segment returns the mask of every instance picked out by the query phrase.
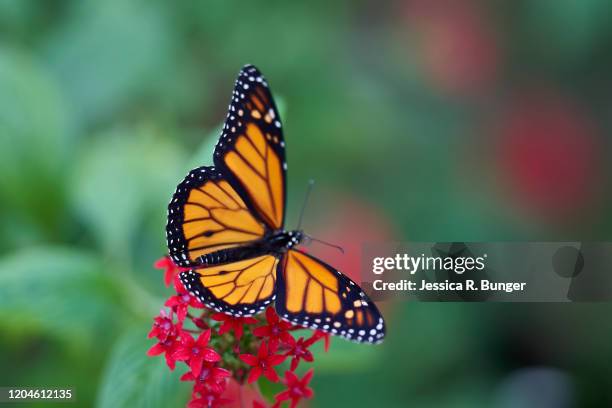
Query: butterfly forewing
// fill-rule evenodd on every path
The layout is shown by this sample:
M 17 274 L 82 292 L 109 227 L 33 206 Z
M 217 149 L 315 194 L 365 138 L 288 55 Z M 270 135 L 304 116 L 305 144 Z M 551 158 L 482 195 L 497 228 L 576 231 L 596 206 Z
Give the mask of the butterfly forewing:
M 295 324 L 341 336 L 357 342 L 378 343 L 384 338 L 385 330 L 383 318 L 374 304 L 356 283 L 335 269 L 310 255 L 294 250 L 289 250 L 279 264 L 278 274 L 276 309 L 281 317 Z
M 186 267 L 199 266 L 198 258 L 204 255 L 253 242 L 259 239 L 265 234 L 266 226 L 254 216 L 240 196 L 220 172 L 213 167 L 201 167 L 191 171 L 177 188 L 168 209 L 168 220 L 166 228 L 167 242 L 171 257 L 176 264 Z
M 236 82 L 223 131 L 214 153 L 215 165 L 226 173 L 234 182 L 256 214 L 273 230 L 283 229 L 284 220 L 286 187 L 285 182 L 286 163 L 285 158 L 285 146 L 280 118 L 266 81 L 258 70 L 252 66 L 245 66 L 241 71 Z

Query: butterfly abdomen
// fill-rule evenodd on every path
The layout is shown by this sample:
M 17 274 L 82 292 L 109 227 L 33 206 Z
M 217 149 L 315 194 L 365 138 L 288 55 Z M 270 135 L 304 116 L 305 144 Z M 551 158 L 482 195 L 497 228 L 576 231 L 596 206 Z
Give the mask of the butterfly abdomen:
M 209 266 L 218 265 L 231 262 L 235 262 L 259 256 L 267 254 L 267 251 L 260 245 L 253 244 L 255 245 L 226 249 L 203 255 L 198 259 L 201 265 Z
M 201 265 L 210 266 L 239 261 L 264 255 L 273 255 L 279 257 L 285 252 L 301 242 L 304 234 L 300 231 L 280 231 L 266 236 L 260 240 L 254 242 L 249 245 L 245 245 L 240 247 L 230 248 L 217 251 L 200 256 L 198 260 Z

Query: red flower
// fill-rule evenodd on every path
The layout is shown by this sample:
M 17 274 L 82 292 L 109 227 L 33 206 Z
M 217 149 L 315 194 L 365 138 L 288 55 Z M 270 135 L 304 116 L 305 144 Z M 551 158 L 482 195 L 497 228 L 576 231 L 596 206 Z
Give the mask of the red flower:
M 177 317 L 179 321 L 183 321 L 187 315 L 189 306 L 197 308 L 202 308 L 203 306 L 197 299 L 187 292 L 177 277 L 174 282 L 177 295 L 172 296 L 166 301 L 164 305 L 170 307 L 177 313 Z
M 219 394 L 210 393 L 198 398 L 194 397 L 187 405 L 188 408 L 211 408 L 220 407 L 227 404 L 232 401 L 226 398 L 222 398 Z
M 181 376 L 180 381 L 195 381 L 194 392 L 197 392 L 201 394 L 205 394 L 211 391 L 214 393 L 222 393 L 225 388 L 224 380 L 231 376 L 231 372 L 222 368 L 216 367 L 209 363 L 204 363 L 199 375 L 196 376 L 190 371 Z
M 270 347 L 274 349 L 278 346 L 279 341 L 291 346 L 296 342 L 288 331 L 294 327 L 289 323 L 281 320 L 272 307 L 268 307 L 266 311 L 266 318 L 268 325 L 259 327 L 254 330 L 253 334 L 259 337 L 268 337 L 269 341 Z
M 184 331 L 181 333 L 181 344 L 174 353 L 173 357 L 179 361 L 188 361 L 188 364 L 194 376 L 199 376 L 204 362 L 215 362 L 221 359 L 220 355 L 211 348 L 207 347 L 209 341 L 211 336 L 211 330 L 209 329 L 200 334 L 200 335 L 196 341 L 191 335 Z
M 285 360 L 286 356 L 282 355 L 276 355 L 269 350 L 265 342 L 262 342 L 258 351 L 257 357 L 251 354 L 242 354 L 239 356 L 242 361 L 253 367 L 249 373 L 248 382 L 251 383 L 257 380 L 261 376 L 262 372 L 266 378 L 273 382 L 277 382 L 279 378 L 273 367 L 280 364 Z
M 219 335 L 221 335 L 233 329 L 236 340 L 240 340 L 242 336 L 243 332 L 243 326 L 247 324 L 254 324 L 258 323 L 258 320 L 252 317 L 235 317 L 228 315 L 224 313 L 216 313 L 212 315 L 212 320 L 223 322 L 218 331 Z
M 556 223 L 591 222 L 586 220 L 601 201 L 602 170 L 603 137 L 594 121 L 577 101 L 554 90 L 535 88 L 521 91 L 508 102 L 496 124 L 497 140 L 492 162 L 499 166 L 503 191 L 511 194 L 510 198 L 524 210 L 543 221 Z
M 290 369 L 292 372 L 296 369 L 301 359 L 308 362 L 314 361 L 312 353 L 307 348 L 317 340 L 314 336 L 309 339 L 305 341 L 301 336 L 297 341 L 285 355 L 286 356 L 292 356 L 292 359 Z
M 276 407 L 280 406 L 281 401 L 291 400 L 290 407 L 294 408 L 302 398 L 311 398 L 313 394 L 313 390 L 307 386 L 313 375 L 313 371 L 311 368 L 304 376 L 301 380 L 291 371 L 285 371 L 285 383 L 288 389 L 280 393 L 275 396 L 276 403 L 273 405 Z
M 147 352 L 147 356 L 155 356 L 160 354 L 165 353 L 166 362 L 168 366 L 171 370 L 174 370 L 176 363 L 176 359 L 174 355 L 179 345 L 176 336 L 169 336 L 160 341 L 149 349 Z
M 156 337 L 160 340 L 165 340 L 167 337 L 172 336 L 177 337 L 181 329 L 181 323 L 175 324 L 173 323 L 172 312 L 168 313 L 164 308 L 160 312 L 159 316 L 154 318 L 154 323 L 152 329 L 148 334 L 148 338 Z
M 199 328 L 203 330 L 210 328 L 210 327 L 202 317 L 195 317 L 191 319 L 195 325 Z
M 324 339 L 324 350 L 326 353 L 329 349 L 331 338 L 330 334 L 317 330 L 311 337 L 308 341 L 311 345 L 312 344 L 321 339 Z
M 170 286 L 174 278 L 179 272 L 188 270 L 188 268 L 179 267 L 175 264 L 173 262 L 168 256 L 164 256 L 154 263 L 154 267 L 158 269 L 165 269 L 164 276 L 164 282 L 166 286 Z

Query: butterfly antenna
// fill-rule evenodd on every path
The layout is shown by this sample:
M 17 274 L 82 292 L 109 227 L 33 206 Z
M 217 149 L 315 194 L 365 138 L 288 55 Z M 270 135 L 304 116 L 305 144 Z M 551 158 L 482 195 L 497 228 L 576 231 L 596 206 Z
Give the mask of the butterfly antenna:
M 300 213 L 298 223 L 297 230 L 300 230 L 302 223 L 303 217 L 309 197 L 311 192 L 314 185 L 314 180 L 310 179 L 308 183 L 308 184 L 305 196 L 302 207 Z
M 343 255 L 345 251 L 344 250 L 341 246 L 330 243 L 319 239 L 308 236 L 308 239 L 312 241 L 317 242 L 330 247 L 334 248 L 338 250 L 339 250 Z

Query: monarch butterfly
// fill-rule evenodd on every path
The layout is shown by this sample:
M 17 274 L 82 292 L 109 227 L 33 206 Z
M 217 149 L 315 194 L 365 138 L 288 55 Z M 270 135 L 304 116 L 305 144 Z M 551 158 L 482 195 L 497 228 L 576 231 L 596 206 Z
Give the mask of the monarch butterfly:
M 248 64 L 240 72 L 236 81 L 223 130 L 214 152 L 214 167 L 206 166 L 193 169 L 178 186 L 169 204 L 166 232 L 169 251 L 174 263 L 191 269 L 178 276 L 189 292 L 210 308 L 235 316 L 250 316 L 260 312 L 273 301 L 280 317 L 291 323 L 337 335 L 357 342 L 380 343 L 385 335 L 384 321 L 378 309 L 357 284 L 337 270 L 314 257 L 295 249 L 307 236 L 300 230 L 288 231 L 284 229 L 286 194 L 286 176 L 285 145 L 280 118 L 267 82 L 257 68 Z

